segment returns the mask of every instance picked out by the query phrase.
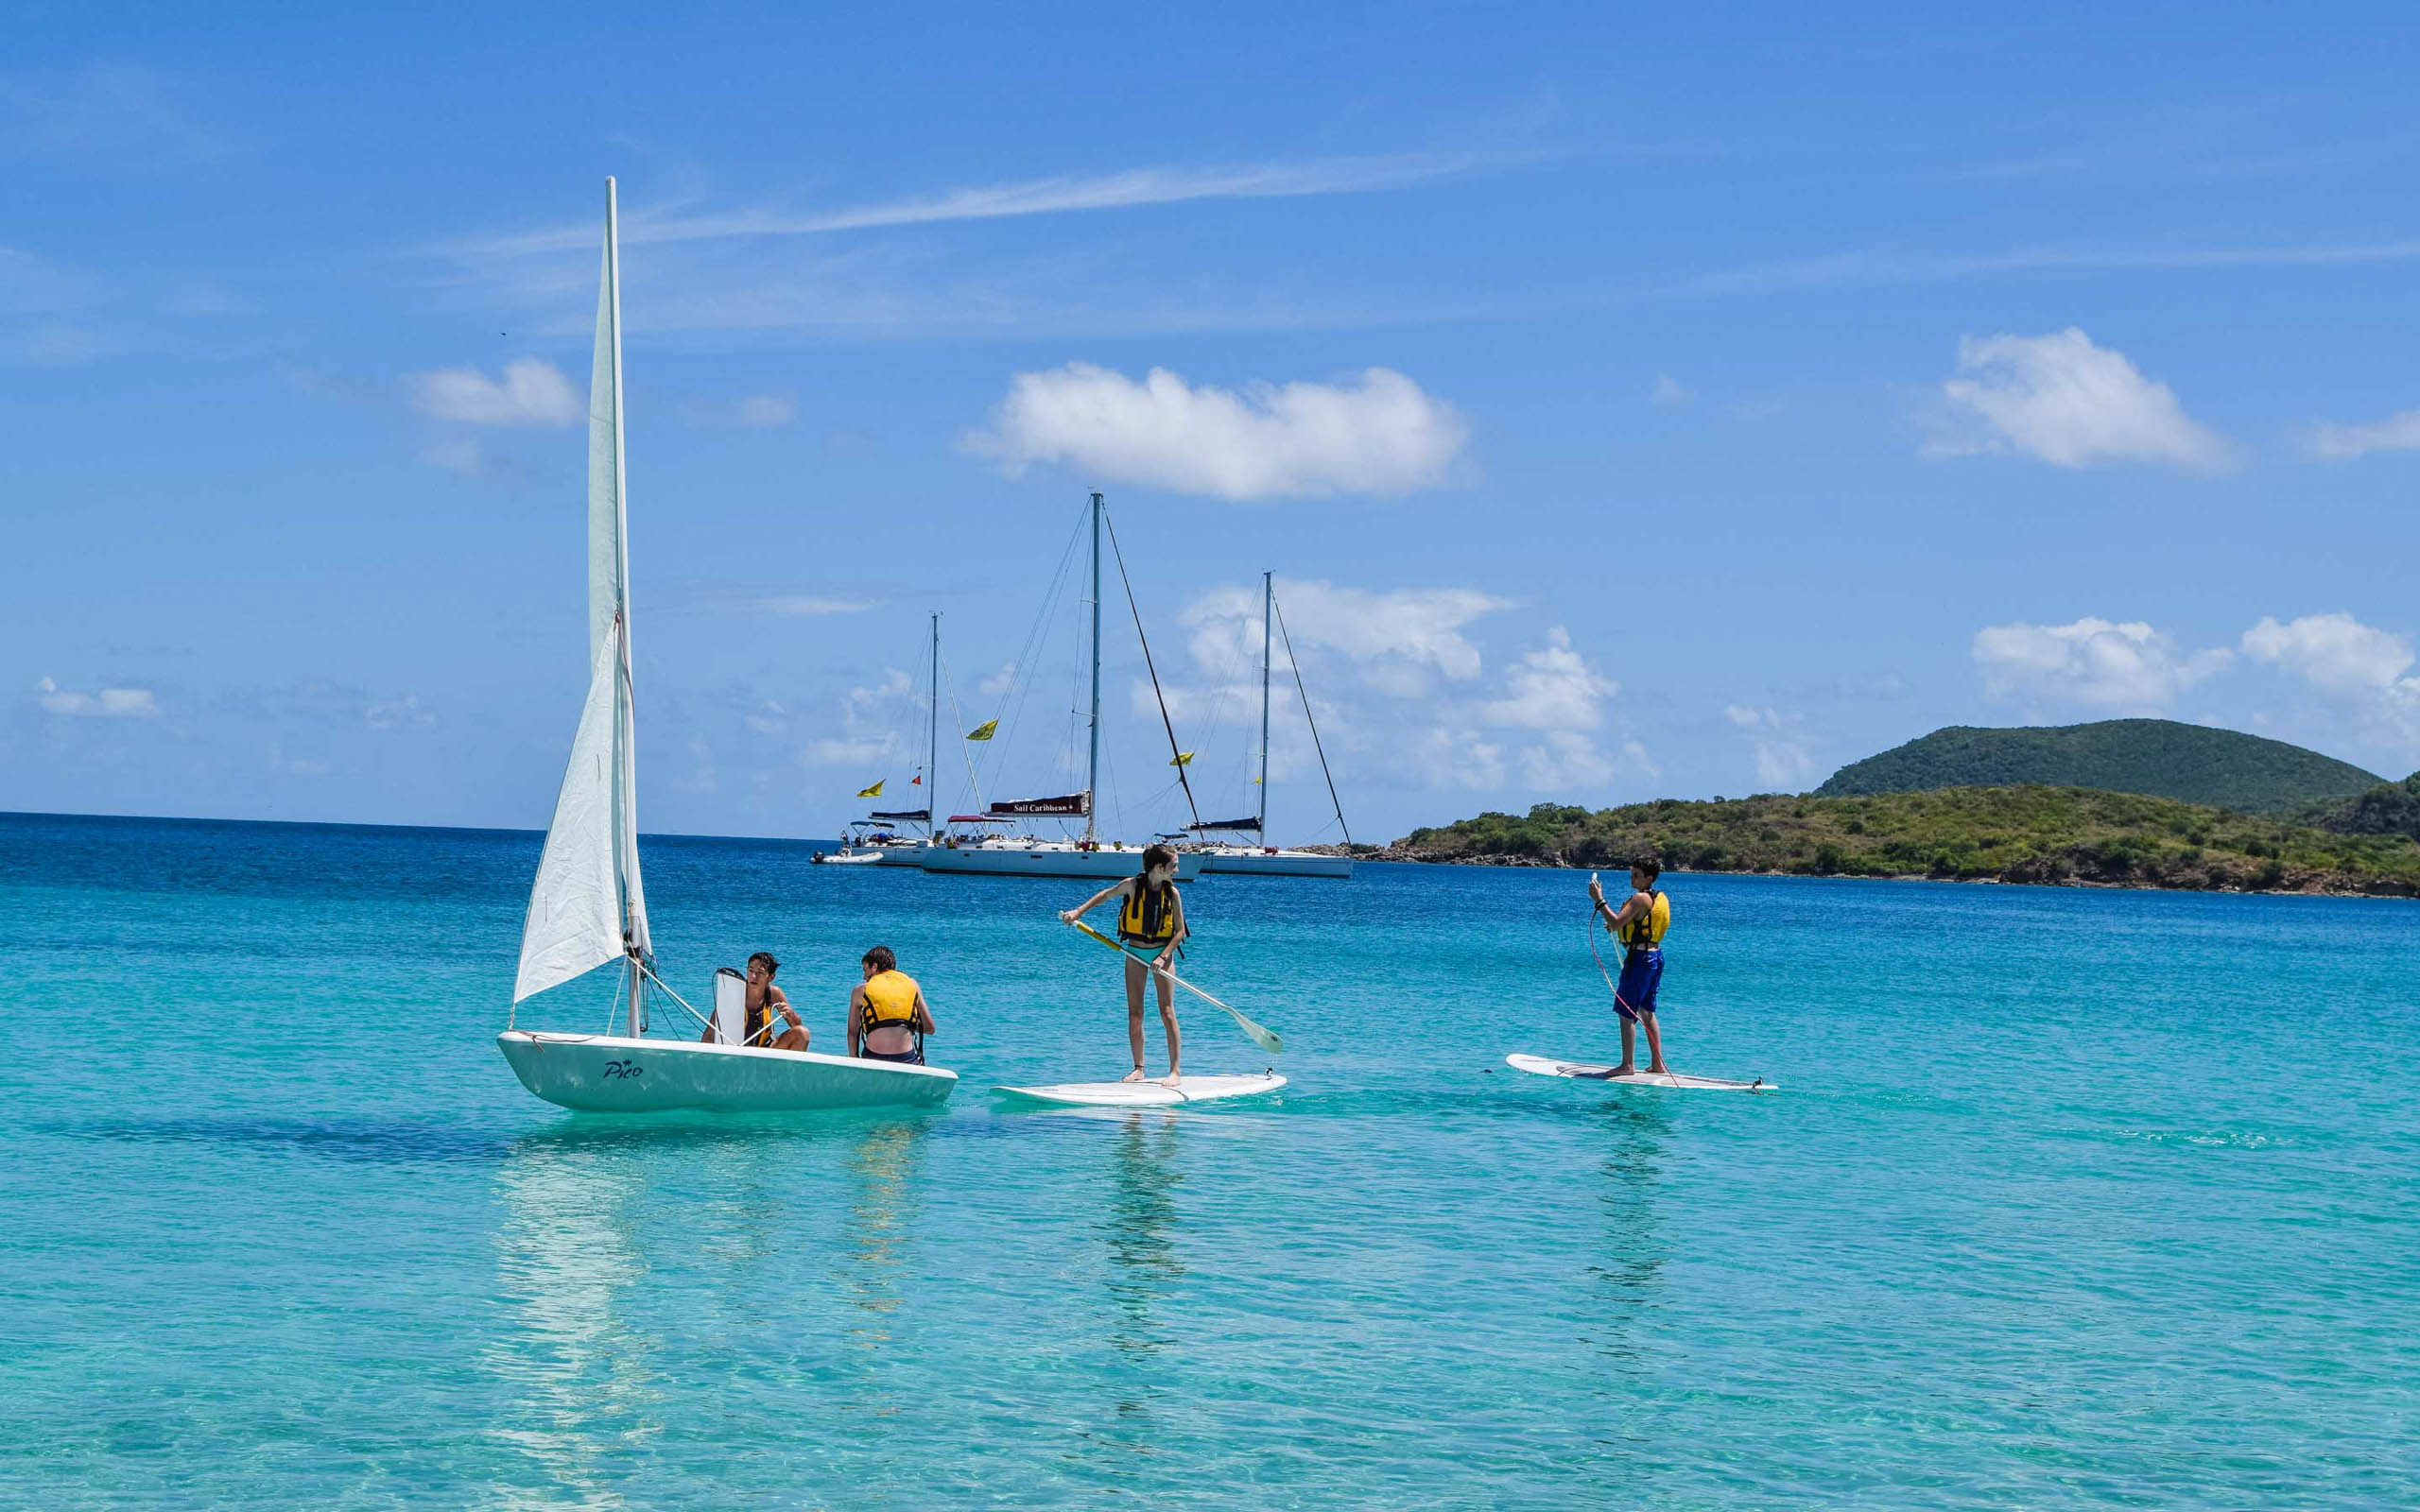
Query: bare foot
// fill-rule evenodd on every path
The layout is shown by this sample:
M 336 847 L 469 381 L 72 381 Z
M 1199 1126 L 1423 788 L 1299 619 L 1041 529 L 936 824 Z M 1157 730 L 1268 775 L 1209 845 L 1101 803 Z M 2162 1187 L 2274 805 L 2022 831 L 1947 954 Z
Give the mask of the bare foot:
M 1659 1062 L 1651 1065 L 1648 1069 L 1648 1074 L 1654 1075 L 1667 1075 L 1671 1074 L 1668 1066 Z
M 1138 1066 L 1121 1078 L 1121 1083 L 1137 1083 L 1147 1079 L 1144 1069 Z
M 1173 1090 L 1180 1090 L 1181 1074 L 1172 1068 L 1168 1075 L 1160 1079 L 1160 1084 Z
M 1608 1074 L 1613 1077 L 1632 1076 L 1637 1074 L 1639 1069 L 1633 1063 L 1626 1062 L 1613 1069 Z

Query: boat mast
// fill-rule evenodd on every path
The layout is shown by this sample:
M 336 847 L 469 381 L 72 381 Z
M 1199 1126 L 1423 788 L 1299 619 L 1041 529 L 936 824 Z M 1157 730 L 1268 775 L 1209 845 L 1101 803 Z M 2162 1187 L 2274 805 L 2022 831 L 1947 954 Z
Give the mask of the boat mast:
M 928 693 L 928 759 L 925 771 L 927 840 L 931 840 L 938 835 L 938 635 L 939 612 L 931 611 L 931 659 Z
M 1270 673 L 1271 654 L 1270 636 L 1271 604 L 1273 600 L 1273 574 L 1264 571 L 1264 630 L 1262 708 L 1259 774 L 1259 795 L 1256 828 L 1262 846 L 1267 847 L 1266 819 L 1268 792 L 1270 717 Z
M 629 882 L 626 874 L 624 833 L 631 820 L 627 810 L 634 728 L 627 600 L 626 472 L 618 250 L 617 186 L 614 178 L 608 176 L 605 259 L 612 387 L 612 474 L 617 519 L 615 548 L 616 615 L 614 629 L 619 640 L 617 681 L 621 709 L 615 722 L 614 801 L 616 809 L 615 851 L 617 879 L 623 882 L 621 906 L 626 944 L 634 944 L 631 924 Z M 631 1039 L 642 1036 L 646 1024 L 643 965 L 634 949 L 627 959 L 626 1032 Z
M 1103 495 L 1096 490 L 1091 495 L 1091 585 L 1089 751 L 1087 771 L 1085 844 L 1088 850 L 1097 842 L 1098 779 L 1099 747 L 1100 678 L 1101 529 Z

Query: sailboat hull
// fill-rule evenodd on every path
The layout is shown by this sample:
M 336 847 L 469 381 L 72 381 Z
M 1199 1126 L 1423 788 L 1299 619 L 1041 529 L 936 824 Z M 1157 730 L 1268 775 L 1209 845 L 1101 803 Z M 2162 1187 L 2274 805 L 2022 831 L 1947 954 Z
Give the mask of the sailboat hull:
M 1347 879 L 1353 875 L 1353 858 L 1312 851 L 1239 849 L 1232 850 L 1211 850 L 1201 852 L 1202 871 L 1217 874 L 1243 874 Z
M 942 846 L 921 852 L 921 864 L 926 872 L 1076 878 L 1108 880 L 1135 876 L 1141 872 L 1141 849 L 1098 849 L 1088 850 L 1068 847 Z M 1183 851 L 1179 856 L 1177 881 L 1191 881 L 1202 868 L 1200 855 Z
M 828 1056 L 654 1039 L 555 1034 L 512 1030 L 498 1036 L 499 1049 L 527 1091 L 557 1106 L 591 1112 L 647 1112 L 691 1108 L 729 1111 L 798 1111 L 874 1107 L 939 1105 L 953 1092 L 958 1074 L 942 1069 Z

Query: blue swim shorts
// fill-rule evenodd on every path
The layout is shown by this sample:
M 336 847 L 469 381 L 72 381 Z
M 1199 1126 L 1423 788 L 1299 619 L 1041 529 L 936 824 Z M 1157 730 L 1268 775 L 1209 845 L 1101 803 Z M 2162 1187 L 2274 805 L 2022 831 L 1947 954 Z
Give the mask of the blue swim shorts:
M 1657 994 L 1664 965 L 1660 950 L 1650 949 L 1632 953 L 1624 962 L 1616 989 L 1616 1010 L 1623 1019 L 1636 1022 L 1641 1013 L 1654 1013 L 1657 1008 Z

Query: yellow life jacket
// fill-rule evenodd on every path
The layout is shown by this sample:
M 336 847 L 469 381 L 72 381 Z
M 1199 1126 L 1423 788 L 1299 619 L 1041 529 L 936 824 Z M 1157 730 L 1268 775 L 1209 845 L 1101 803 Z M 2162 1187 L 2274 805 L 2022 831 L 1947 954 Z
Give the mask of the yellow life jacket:
M 1120 938 L 1132 943 L 1164 946 L 1174 937 L 1176 927 L 1176 889 L 1173 882 L 1157 888 L 1140 881 L 1125 900 L 1119 914 L 1117 932 Z
M 864 983 L 864 1005 L 859 1014 L 860 1032 L 866 1036 L 882 1027 L 906 1027 L 913 1032 L 919 986 L 915 980 L 894 969 L 878 973 Z
M 1634 950 L 1641 948 L 1658 949 L 1670 924 L 1670 909 L 1668 898 L 1660 889 L 1651 889 L 1651 905 L 1645 915 L 1619 926 L 1616 936 L 1621 944 Z

